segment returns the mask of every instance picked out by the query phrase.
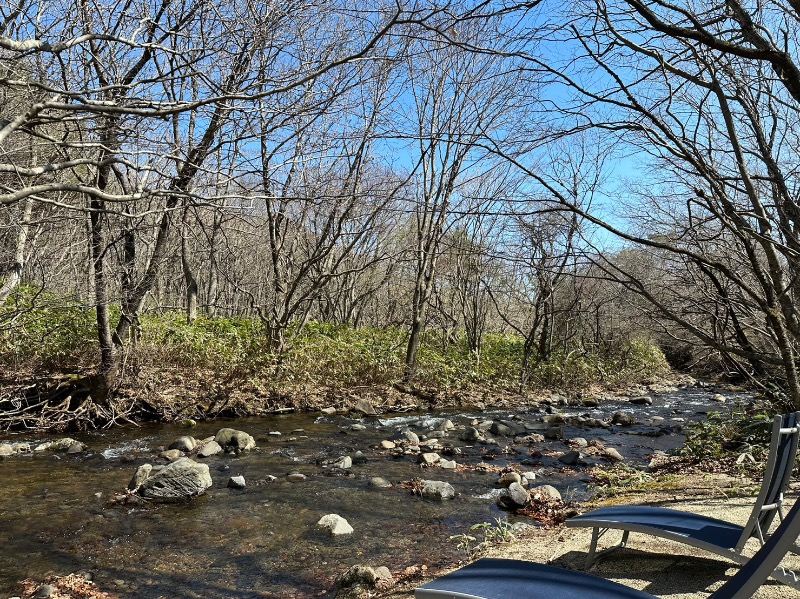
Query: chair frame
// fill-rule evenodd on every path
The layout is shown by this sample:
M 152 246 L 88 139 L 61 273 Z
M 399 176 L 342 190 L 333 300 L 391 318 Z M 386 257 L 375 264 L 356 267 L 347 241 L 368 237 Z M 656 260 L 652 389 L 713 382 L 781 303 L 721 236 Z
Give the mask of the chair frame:
M 585 564 L 586 571 L 601 557 L 618 549 L 626 547 L 631 532 L 643 533 L 675 541 L 727 557 L 739 564 L 747 563 L 748 559 L 742 552 L 748 540 L 755 536 L 762 545 L 767 541 L 770 526 L 776 515 L 781 522 L 784 516 L 783 512 L 784 492 L 789 484 L 797 452 L 800 435 L 800 412 L 774 416 L 770 450 L 760 492 L 736 544 L 732 547 L 726 547 L 651 525 L 609 520 L 599 517 L 595 520 L 591 518 L 592 512 L 566 521 L 567 527 L 593 527 L 592 536 Z M 612 529 L 623 531 L 620 543 L 598 552 L 597 547 L 599 540 Z M 773 577 L 788 585 L 800 589 L 800 582 L 794 574 L 776 570 Z M 791 550 L 800 554 L 800 548 L 795 544 Z M 676 515 L 681 515 L 680 511 L 674 510 Z

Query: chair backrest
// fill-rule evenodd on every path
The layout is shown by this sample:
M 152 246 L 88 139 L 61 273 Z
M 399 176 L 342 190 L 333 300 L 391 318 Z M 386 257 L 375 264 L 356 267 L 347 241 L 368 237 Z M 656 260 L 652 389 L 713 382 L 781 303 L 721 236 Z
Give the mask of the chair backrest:
M 800 435 L 800 412 L 774 416 L 770 450 L 760 492 L 736 548 L 740 551 L 751 536 L 758 536 L 762 540 L 766 537 L 768 530 L 781 506 L 783 494 L 788 486 L 794 466 L 798 448 L 798 439 Z
M 794 545 L 800 533 L 800 500 L 797 500 L 787 515 L 766 542 L 738 572 L 707 599 L 749 599 L 774 571 L 782 559 Z

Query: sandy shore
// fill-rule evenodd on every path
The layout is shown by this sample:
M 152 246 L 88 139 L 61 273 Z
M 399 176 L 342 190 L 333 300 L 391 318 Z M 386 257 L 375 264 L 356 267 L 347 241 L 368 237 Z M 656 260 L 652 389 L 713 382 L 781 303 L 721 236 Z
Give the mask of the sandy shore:
M 644 535 L 632 533 L 627 548 L 611 553 L 592 566 L 591 573 L 658 596 L 671 599 L 685 599 L 706 598 L 736 572 L 737 568 L 731 561 L 684 545 Z M 483 556 L 510 558 L 546 563 L 577 570 L 582 569 L 591 535 L 591 529 L 560 528 L 536 529 L 509 543 L 495 546 L 485 552 Z M 747 519 L 753 504 L 754 498 L 714 499 L 657 502 L 661 506 L 690 511 L 743 524 Z M 770 579 L 755 595 L 753 599 L 800 599 L 799 591 Z M 383 596 L 395 599 L 409 599 L 413 597 L 413 588 L 426 582 L 417 580 L 412 584 L 404 585 Z M 790 555 L 783 561 L 786 566 L 800 571 L 800 556 Z M 601 548 L 617 542 L 619 534 L 613 531 L 601 541 Z M 757 541 L 751 539 L 748 550 L 753 551 L 758 547 Z

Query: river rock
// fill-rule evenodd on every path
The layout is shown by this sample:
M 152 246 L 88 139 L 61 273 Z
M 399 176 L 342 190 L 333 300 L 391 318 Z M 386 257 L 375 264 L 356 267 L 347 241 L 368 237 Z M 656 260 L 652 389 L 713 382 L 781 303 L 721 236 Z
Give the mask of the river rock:
M 603 455 L 607 458 L 611 460 L 616 462 L 620 462 L 624 461 L 624 458 L 617 449 L 610 447 L 606 447 L 603 451 Z
M 623 412 L 615 412 L 612 417 L 612 424 L 623 426 L 631 426 L 635 424 L 635 420 L 633 415 Z
M 353 459 L 349 456 L 342 456 L 335 461 L 332 465 L 332 467 L 342 469 L 350 469 L 353 464 Z
M 559 491 L 554 487 L 550 485 L 543 485 L 532 488 L 530 491 L 530 494 L 537 499 L 547 498 L 560 501 L 562 499 Z
M 412 431 L 408 429 L 403 429 L 402 434 L 408 442 L 413 445 L 419 445 L 420 440 L 417 434 Z
M 446 431 L 451 431 L 455 429 L 455 425 L 450 419 L 446 419 L 442 422 L 441 426 L 441 430 Z
M 367 400 L 362 398 L 358 400 L 352 409 L 352 411 L 363 414 L 363 415 L 372 416 L 377 415 L 377 412 L 374 406 Z
M 382 477 L 372 477 L 369 481 L 369 486 L 375 488 L 389 488 L 393 485 L 389 481 Z
M 542 422 L 551 425 L 560 425 L 566 423 L 566 418 L 563 414 L 559 413 L 553 414 L 548 414 L 542 417 Z
M 579 451 L 570 451 L 561 455 L 558 460 L 566 465 L 571 466 L 576 465 L 582 457 Z
M 197 445 L 197 441 L 192 437 L 188 436 L 184 436 L 177 439 L 172 443 L 168 447 L 168 449 L 175 449 L 179 450 L 183 452 L 189 452 L 195 449 Z
M 71 438 L 62 438 L 57 440 L 45 442 L 36 446 L 33 451 L 38 452 L 44 451 L 65 452 L 77 445 L 86 448 L 83 444 Z
M 363 565 L 354 565 L 337 578 L 337 584 L 340 588 L 336 595 L 336 599 L 353 599 L 360 598 L 371 589 L 375 588 L 377 582 L 384 580 L 390 580 L 392 576 L 391 572 L 387 567 L 383 566 L 376 568 Z
M 243 476 L 239 475 L 239 476 L 230 477 L 227 484 L 227 488 L 242 489 L 246 487 L 246 482 Z
M 582 402 L 583 406 L 588 407 L 597 407 L 600 405 L 600 401 L 598 398 L 594 397 L 587 397 L 582 400 Z
M 497 485 L 501 487 L 507 488 L 513 483 L 522 484 L 522 477 L 518 473 L 514 472 L 504 472 L 497 481 Z
M 226 450 L 232 450 L 245 451 L 253 449 L 256 445 L 254 438 L 245 432 L 230 428 L 222 428 L 217 433 L 214 439 L 218 444 Z
M 325 407 L 320 409 L 320 412 L 325 415 L 333 415 L 337 413 L 337 409 L 335 407 L 329 406 L 330 407 Z
M 215 440 L 211 440 L 202 446 L 197 453 L 197 456 L 201 458 L 211 457 L 212 456 L 223 452 L 223 448 Z
M 355 432 L 366 430 L 366 426 L 365 425 L 360 423 L 356 423 L 351 426 L 350 429 Z
M 629 403 L 636 405 L 645 405 L 649 406 L 653 405 L 653 401 L 652 397 L 645 395 L 640 396 L 629 398 Z
M 714 394 L 711 398 L 712 401 L 720 403 L 724 403 L 726 401 L 726 397 L 724 395 L 717 393 L 718 394 Z
M 421 465 L 426 466 L 431 466 L 435 464 L 440 461 L 440 457 L 438 453 L 432 452 L 423 453 L 419 456 L 418 461 Z
M 452 460 L 441 459 L 439 462 L 439 466 L 443 469 L 453 470 L 457 469 L 458 465 L 456 461 Z
M 478 429 L 474 427 L 467 427 L 459 436 L 460 440 L 469 443 L 473 443 L 479 441 L 482 437 L 482 436 Z
M 193 419 L 189 418 L 181 420 L 178 424 L 182 427 L 185 428 L 191 428 L 195 427 L 198 423 Z
M 354 530 L 347 520 L 337 514 L 329 514 L 322 517 L 317 523 L 317 527 L 333 536 L 352 534 Z
M 512 483 L 505 492 L 498 497 L 496 502 L 498 506 L 503 509 L 516 509 L 525 506 L 529 499 L 529 493 L 520 483 Z
M 11 445 L 12 444 L 2 443 L 4 444 L 0 444 L 0 456 L 10 456 L 14 454 L 14 451 Z
M 144 497 L 155 501 L 164 502 L 180 501 L 200 495 L 213 485 L 207 464 L 198 463 L 185 457 L 177 460 L 166 466 L 153 468 L 149 476 L 142 482 L 138 492 Z
M 169 449 L 159 453 L 159 457 L 171 461 L 178 459 L 184 455 L 183 452 L 177 449 Z
M 302 482 L 307 480 L 307 475 L 297 472 L 292 472 L 287 475 L 287 480 L 291 482 Z
M 588 446 L 588 443 L 585 438 L 579 437 L 568 440 L 569 446 L 580 448 L 584 448 Z
M 153 468 L 152 464 L 142 464 L 137 470 L 134 474 L 127 487 L 130 491 L 136 491 L 141 485 L 150 475 Z
M 438 501 L 442 501 L 448 499 L 453 499 L 455 496 L 455 490 L 449 483 L 441 481 L 424 480 L 421 492 L 423 498 Z
M 395 449 L 397 444 L 389 440 L 382 440 L 380 444 L 381 448 L 385 450 Z
M 536 473 L 531 471 L 527 471 L 522 473 L 522 483 L 524 486 L 528 486 L 533 483 L 536 479 Z
M 493 421 L 489 428 L 489 431 L 491 434 L 503 436 L 513 436 L 514 430 L 506 424 L 501 422 Z

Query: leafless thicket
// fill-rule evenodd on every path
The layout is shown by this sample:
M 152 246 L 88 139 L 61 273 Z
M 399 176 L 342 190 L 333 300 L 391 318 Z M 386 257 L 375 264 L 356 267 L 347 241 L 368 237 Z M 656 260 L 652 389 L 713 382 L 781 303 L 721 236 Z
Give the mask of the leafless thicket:
M 198 0 L 177 5 L 169 2 L 15 2 L 0 9 L 0 269 L 0 301 L 24 283 L 96 310 L 100 360 L 84 391 L 102 408 L 108 408 L 143 311 L 182 310 L 187 318 L 244 315 L 258 319 L 271 352 L 283 352 L 290 333 L 312 320 L 408 329 L 405 378 L 412 384 L 424 330 L 437 328 L 443 343 L 454 342 L 462 331 L 477 361 L 486 331 L 517 333 L 525 341 L 519 387 L 525 388 L 530 365 L 560 351 L 592 351 L 650 327 L 665 342 L 700 344 L 738 374 L 762 380 L 778 372 L 795 404 L 800 404 L 800 379 L 796 365 L 800 328 L 795 299 L 798 252 L 797 154 L 800 77 L 796 62 L 799 7 L 774 4 L 679 5 L 631 0 L 550 5 L 546 2 L 374 3 L 263 3 Z

